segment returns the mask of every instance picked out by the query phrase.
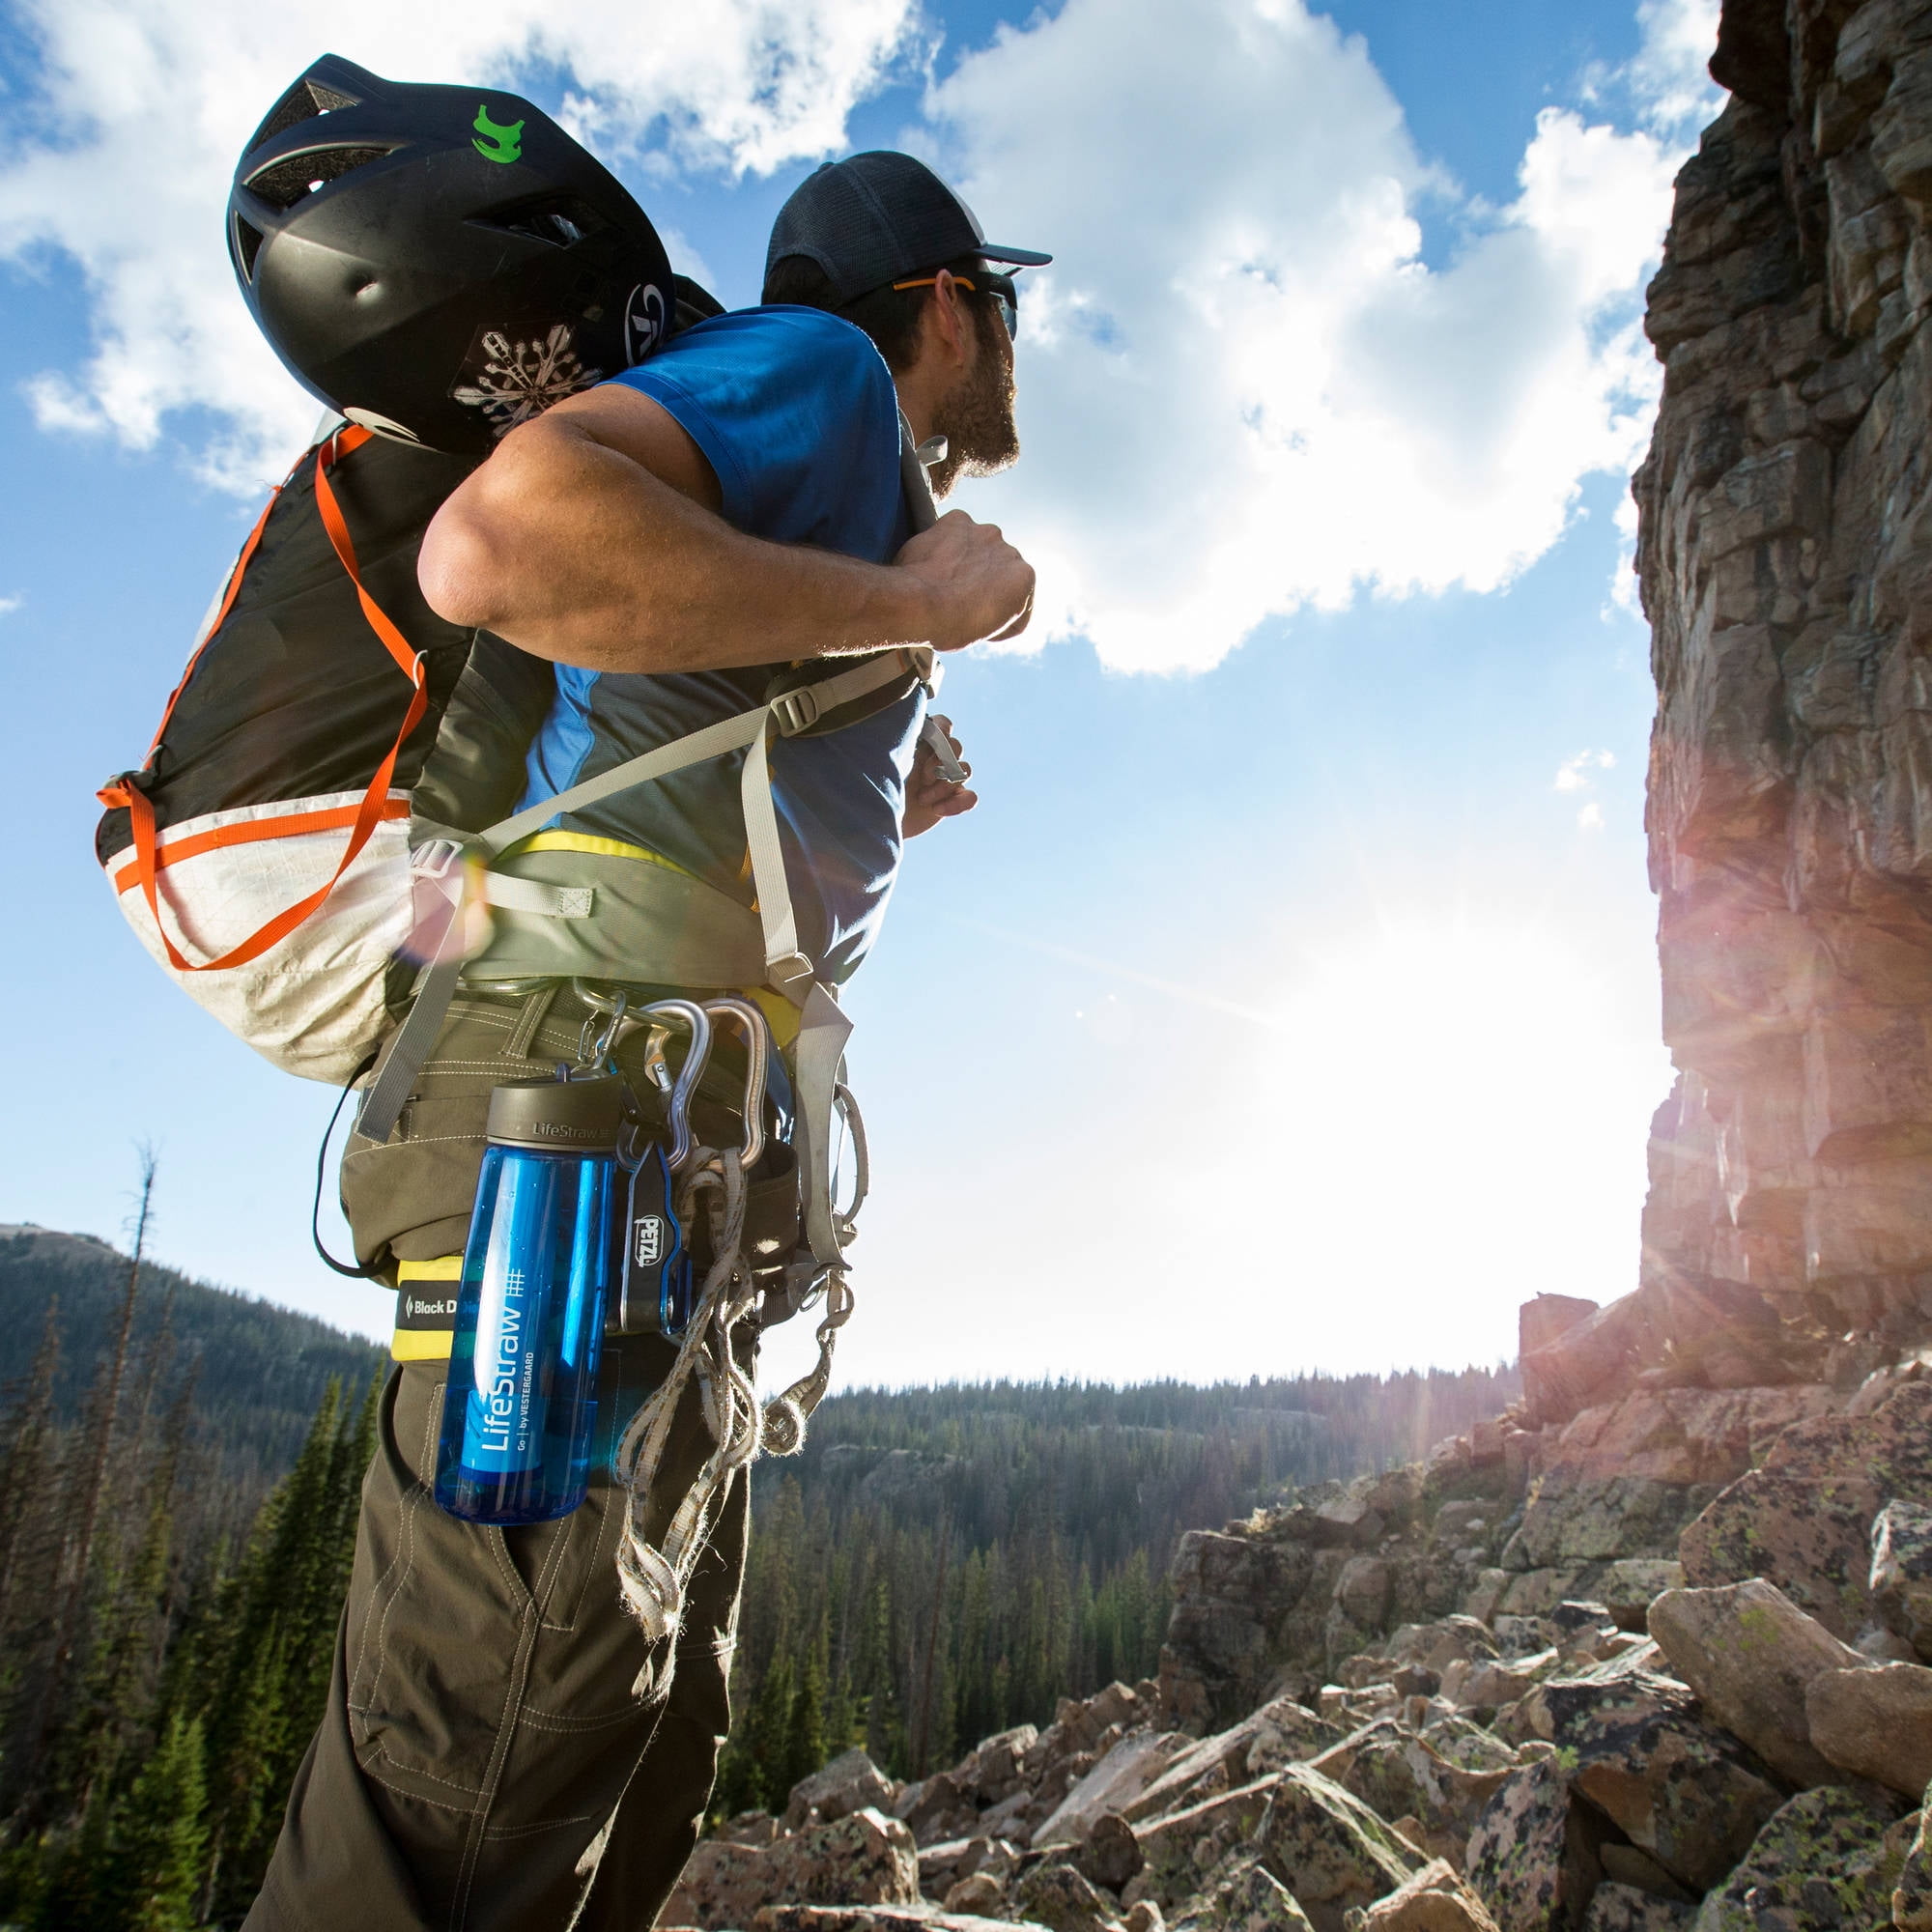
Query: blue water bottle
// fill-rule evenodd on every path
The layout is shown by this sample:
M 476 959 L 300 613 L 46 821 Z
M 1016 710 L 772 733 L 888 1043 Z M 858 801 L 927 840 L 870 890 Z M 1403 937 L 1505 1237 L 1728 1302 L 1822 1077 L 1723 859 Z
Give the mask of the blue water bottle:
M 450 1515 L 478 1524 L 508 1525 L 554 1520 L 575 1511 L 586 1493 L 599 1352 L 608 1293 L 622 1265 L 623 1206 L 616 1157 L 625 1091 L 620 1077 L 604 1075 L 498 1086 L 490 1096 L 486 1147 L 465 1256 L 437 1461 L 436 1500 Z

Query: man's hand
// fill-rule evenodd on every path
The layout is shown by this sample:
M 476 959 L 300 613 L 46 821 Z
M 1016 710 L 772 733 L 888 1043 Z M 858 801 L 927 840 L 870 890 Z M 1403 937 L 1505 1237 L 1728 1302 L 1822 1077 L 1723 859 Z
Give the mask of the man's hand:
M 916 753 L 913 770 L 908 783 L 902 822 L 902 836 L 909 838 L 929 830 L 941 820 L 972 810 L 978 804 L 978 793 L 964 786 L 955 786 L 941 777 L 934 753 L 922 737 Z M 946 732 L 955 759 L 961 751 L 960 741 L 952 734 L 951 719 L 936 714 L 933 721 Z M 970 775 L 970 763 L 961 766 Z
M 931 617 L 925 640 L 941 651 L 956 650 L 977 642 L 1009 639 L 1023 633 L 1030 618 L 1035 586 L 1035 571 L 993 525 L 979 523 L 957 510 L 945 513 L 931 527 L 914 536 L 898 552 L 894 564 L 914 576 L 929 597 Z

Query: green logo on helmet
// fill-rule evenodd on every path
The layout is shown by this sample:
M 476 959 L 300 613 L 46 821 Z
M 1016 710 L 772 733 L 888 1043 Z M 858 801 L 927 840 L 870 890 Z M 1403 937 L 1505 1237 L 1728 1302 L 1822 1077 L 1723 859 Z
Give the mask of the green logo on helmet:
M 478 153 L 491 161 L 506 164 L 516 162 L 521 156 L 521 139 L 525 122 L 521 120 L 507 126 L 495 123 L 489 115 L 487 103 L 481 103 L 472 126 L 478 137 L 472 143 Z

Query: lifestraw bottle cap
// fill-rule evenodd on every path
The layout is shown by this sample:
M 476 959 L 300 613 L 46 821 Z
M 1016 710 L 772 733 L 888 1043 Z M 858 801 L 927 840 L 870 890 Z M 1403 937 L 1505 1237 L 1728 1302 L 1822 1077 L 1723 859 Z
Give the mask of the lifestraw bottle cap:
M 586 1079 L 503 1084 L 491 1091 L 486 1132 L 490 1142 L 498 1145 L 561 1151 L 611 1152 L 616 1148 L 621 1122 L 624 1083 L 618 1076 L 606 1075 Z

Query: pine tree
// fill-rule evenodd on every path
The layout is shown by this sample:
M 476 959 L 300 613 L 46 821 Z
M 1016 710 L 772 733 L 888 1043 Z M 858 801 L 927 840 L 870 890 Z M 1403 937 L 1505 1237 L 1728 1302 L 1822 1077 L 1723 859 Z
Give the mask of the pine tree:
M 201 1921 L 196 1907 L 202 1881 L 207 1840 L 204 1737 L 201 1719 L 172 1715 L 154 1752 L 116 1811 L 106 1863 L 99 1932 L 186 1932 Z
M 152 1211 L 157 1159 L 153 1149 L 140 1149 L 141 1173 L 131 1254 L 113 1348 L 102 1361 L 83 1421 L 69 1520 L 74 1524 L 65 1589 L 60 1591 L 46 1679 L 41 1690 L 39 1720 L 27 1770 L 31 1808 L 46 1816 L 68 1790 L 68 1779 L 42 1775 L 57 1744 L 90 1605 L 90 1592 L 96 1587 L 96 1543 L 119 1427 L 131 1333 Z
M 822 1767 L 827 1758 L 823 1719 L 824 1698 L 824 1672 L 816 1655 L 810 1658 L 792 1697 L 784 1731 L 782 1762 L 770 1800 L 771 1808 L 777 1811 L 788 1797 L 793 1786 Z
M 14 1392 L 0 1431 L 0 1464 L 7 1472 L 7 1482 L 0 1489 L 0 1645 L 12 1629 L 16 1597 L 44 1550 L 36 1548 L 35 1525 L 45 1522 L 45 1500 L 52 1485 L 59 1436 L 53 1409 L 53 1392 L 60 1352 L 58 1295 L 49 1298 L 40 1348 L 25 1385 Z

